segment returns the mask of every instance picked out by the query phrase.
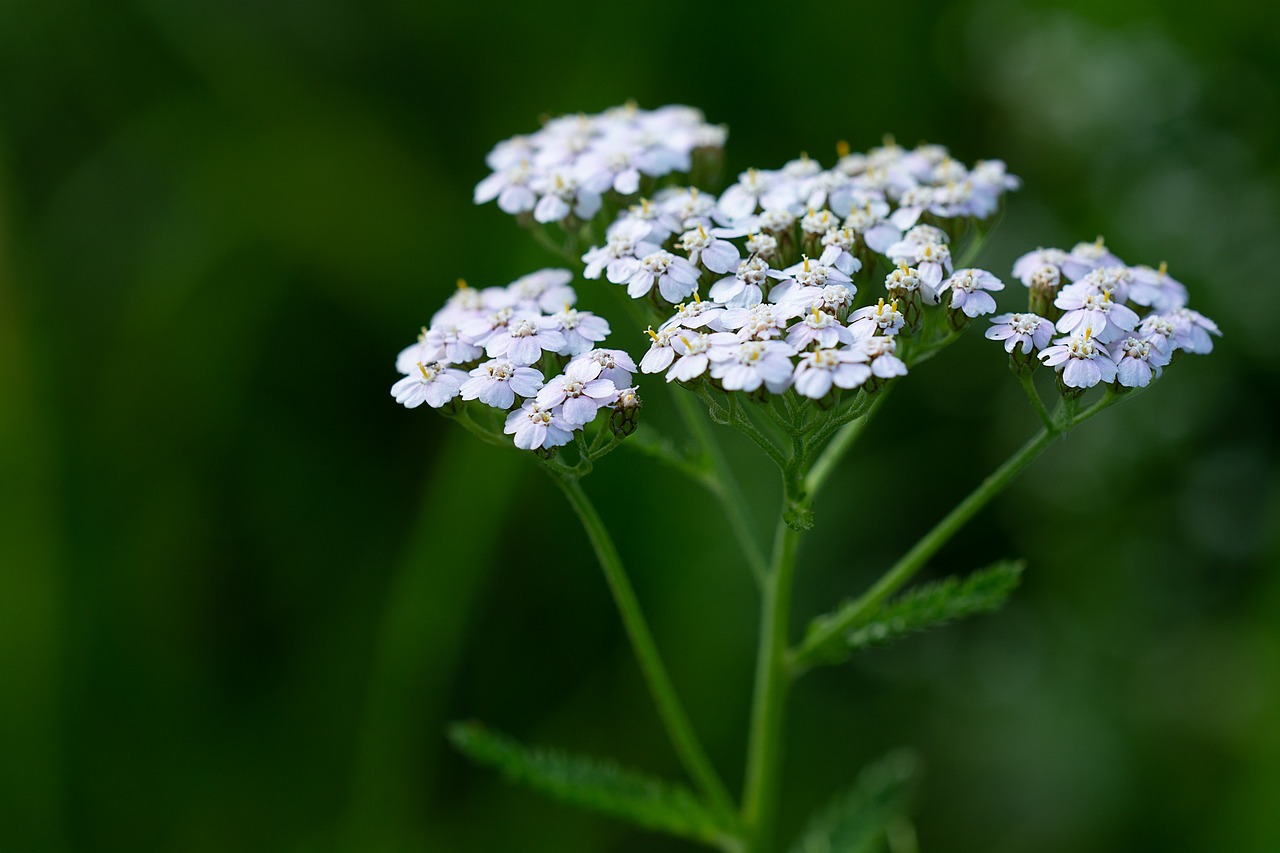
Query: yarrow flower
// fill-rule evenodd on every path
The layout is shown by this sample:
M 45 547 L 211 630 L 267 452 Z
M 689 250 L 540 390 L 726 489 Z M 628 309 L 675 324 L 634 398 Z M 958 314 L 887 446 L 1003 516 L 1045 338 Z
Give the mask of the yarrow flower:
M 1041 353 L 1039 357 L 1047 366 L 1063 368 L 1060 372 L 1064 385 L 1073 388 L 1084 389 L 1092 387 L 1100 382 L 1112 382 L 1116 379 L 1117 368 L 1106 348 L 1092 336 L 1092 328 L 1086 327 L 1068 337 L 1059 339 Z
M 476 186 L 474 200 L 479 205 L 496 199 L 501 210 L 511 214 L 531 213 L 539 223 L 559 222 L 571 216 L 587 221 L 600 209 L 603 193 L 611 192 L 627 198 L 639 190 L 643 177 L 658 178 L 674 172 L 689 172 L 697 152 L 717 152 L 724 146 L 725 130 L 707 124 L 701 112 L 688 107 L 670 106 L 647 112 L 631 104 L 596 115 L 563 116 L 549 121 L 537 132 L 500 142 L 486 158 L 493 172 Z
M 1047 320 L 1032 313 L 1004 313 L 991 318 L 992 326 L 986 330 L 985 335 L 988 339 L 1004 341 L 1004 346 L 1007 352 L 1014 353 L 1015 348 L 1020 346 L 1023 353 L 1029 355 L 1034 350 L 1043 350 L 1048 344 L 1055 330 L 1054 325 Z

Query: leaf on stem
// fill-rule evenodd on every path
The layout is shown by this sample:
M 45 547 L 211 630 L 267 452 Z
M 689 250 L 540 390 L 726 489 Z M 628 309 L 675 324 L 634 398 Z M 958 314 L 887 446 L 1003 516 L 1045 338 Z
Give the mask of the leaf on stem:
M 838 664 L 862 649 L 885 645 L 908 635 L 943 625 L 961 618 L 991 612 L 1001 607 L 1019 583 L 1025 562 L 1007 560 L 978 571 L 962 579 L 956 576 L 921 585 L 882 605 L 867 618 L 822 646 L 808 651 L 806 659 Z M 831 619 L 838 618 L 841 610 L 817 618 L 810 625 L 808 634 L 812 635 Z
M 862 771 L 856 784 L 838 796 L 825 808 L 813 816 L 807 828 L 791 848 L 790 853 L 875 853 L 885 848 L 886 834 L 905 811 L 912 785 L 919 772 L 919 762 L 913 753 L 900 751 L 890 754 Z
M 732 818 L 719 816 L 707 808 L 692 791 L 685 787 L 619 767 L 613 763 L 548 749 L 526 747 L 505 736 L 487 731 L 479 723 L 458 723 L 449 728 L 449 736 L 454 746 L 476 762 L 494 767 L 510 780 L 526 785 L 552 797 L 577 806 L 605 813 L 650 829 L 714 845 L 739 834 Z

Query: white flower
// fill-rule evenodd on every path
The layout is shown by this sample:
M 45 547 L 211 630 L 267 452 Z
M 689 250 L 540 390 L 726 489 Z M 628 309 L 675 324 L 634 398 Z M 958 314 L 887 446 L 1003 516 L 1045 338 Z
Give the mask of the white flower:
M 435 323 L 430 329 L 425 330 L 422 340 L 426 356 L 421 360 L 438 360 L 453 364 L 463 364 L 480 358 L 484 349 L 468 340 L 457 325 L 449 322 Z M 405 369 L 404 373 L 411 373 Z
M 438 362 L 417 362 L 416 367 L 418 375 L 409 375 L 402 378 L 392 386 L 391 393 L 397 402 L 408 408 L 415 408 L 426 402 L 431 408 L 438 408 L 458 396 L 462 382 L 466 379 L 466 374 L 460 370 L 446 367 Z
M 724 329 L 737 332 L 740 340 L 763 340 L 782 336 L 788 320 L 800 314 L 793 306 L 764 303 L 746 309 L 728 309 L 720 318 L 720 324 Z
M 837 284 L 830 284 L 823 287 L 799 287 L 790 289 L 778 303 L 779 309 L 786 309 L 790 316 L 800 316 L 815 308 L 833 315 L 842 315 L 852 305 L 854 293 L 848 286 Z
M 790 359 L 793 349 L 780 341 L 748 341 L 734 346 L 714 347 L 707 353 L 711 361 L 711 377 L 719 379 L 726 390 L 756 391 L 762 384 L 772 393 L 784 392 L 791 381 L 792 365 Z
M 1160 376 L 1163 367 L 1169 363 L 1170 357 L 1148 340 L 1142 340 L 1131 336 L 1113 343 L 1110 349 L 1110 355 L 1117 367 L 1117 380 L 1120 385 L 1127 387 L 1145 387 L 1152 379 Z
M 945 234 L 934 226 L 918 225 L 909 230 L 902 239 L 887 248 L 885 254 L 896 264 L 905 263 L 916 268 L 922 283 L 937 290 L 945 270 L 948 274 L 952 268 L 952 261 Z
M 572 367 L 575 363 L 590 361 L 598 365 L 600 369 L 596 378 L 606 379 L 614 383 L 616 387 L 623 388 L 631 384 L 633 375 L 637 370 L 636 364 L 630 355 L 623 350 L 613 349 L 595 349 L 577 356 L 567 366 Z
M 676 312 L 662 324 L 662 328 L 669 328 L 680 327 L 692 329 L 706 327 L 716 331 L 720 331 L 719 322 L 726 309 L 715 302 L 699 300 L 695 291 L 693 302 L 678 304 Z
M 462 326 L 460 333 L 465 339 L 479 346 L 486 346 L 490 340 L 496 336 L 505 334 L 508 325 L 515 316 L 515 311 L 510 307 L 504 307 L 487 313 L 483 313 Z
M 696 187 L 690 188 L 675 187 L 664 190 L 657 196 L 656 202 L 660 205 L 671 232 L 685 231 L 709 224 L 713 215 L 717 212 L 716 196 L 700 191 Z
M 856 337 L 863 337 L 869 334 L 876 334 L 892 336 L 898 334 L 905 322 L 903 314 L 898 311 L 896 299 L 886 305 L 884 298 L 879 298 L 877 305 L 864 307 L 852 313 L 849 328 Z
M 810 209 L 801 220 L 801 229 L 803 233 L 814 236 L 825 235 L 829 231 L 836 229 L 840 224 L 839 220 L 831 211 L 823 209 L 819 210 Z
M 645 221 L 625 216 L 616 221 L 607 231 L 605 245 L 591 248 L 581 257 L 585 267 L 583 277 L 590 280 L 598 279 L 603 271 L 608 270 L 608 280 L 615 284 L 625 282 L 634 272 L 640 261 L 635 256 L 636 248 L 646 241 L 651 231 L 650 225 Z
M 819 349 L 802 355 L 793 375 L 795 392 L 812 399 L 821 399 L 829 393 L 833 385 L 847 390 L 862 386 L 871 375 L 867 355 L 859 348 L 841 349 Z
M 641 298 L 650 292 L 656 281 L 662 298 L 673 304 L 677 303 L 691 295 L 696 288 L 699 276 L 698 270 L 687 260 L 660 249 L 642 257 L 639 267 L 628 281 L 627 292 L 633 298 Z
M 543 374 L 535 368 L 516 365 L 505 359 L 495 359 L 484 363 L 470 371 L 468 379 L 462 383 L 460 391 L 463 400 L 478 400 L 487 405 L 502 409 L 511 408 L 516 393 L 525 398 L 536 396 L 543 383 Z
M 493 334 L 486 343 L 485 352 L 491 358 L 504 358 L 519 366 L 532 365 L 541 359 L 542 351 L 557 352 L 567 347 L 565 336 L 555 328 L 556 320 L 552 317 L 525 314 L 514 316 L 507 325 Z
M 582 426 L 592 421 L 599 409 L 612 403 L 617 397 L 617 388 L 611 380 L 599 378 L 602 367 L 593 360 L 581 360 L 568 365 L 565 373 L 550 380 L 537 394 L 537 404 L 547 408 L 561 406 L 564 421 L 573 426 Z
M 857 242 L 856 234 L 851 227 L 829 229 L 824 235 L 822 241 L 825 248 L 820 258 L 821 262 L 834 266 L 845 274 L 850 276 L 862 269 L 862 262 L 852 254 Z
M 575 356 L 592 349 L 595 344 L 604 340 L 610 334 L 610 327 L 607 321 L 591 312 L 577 310 L 566 305 L 562 311 L 550 315 L 547 319 L 557 331 L 561 333 L 565 342 L 556 352 L 561 355 Z
M 1065 312 L 1057 324 L 1057 331 L 1064 333 L 1087 327 L 1091 329 L 1093 336 L 1103 343 L 1109 343 L 1122 336 L 1122 332 L 1132 331 L 1140 321 L 1137 314 L 1121 303 L 1112 299 L 1112 290 L 1093 286 L 1091 276 L 1062 288 L 1053 304 Z
M 756 228 L 776 235 L 785 233 L 789 234 L 794 227 L 796 216 L 790 210 L 783 208 L 767 208 L 756 218 L 755 223 Z
M 874 251 L 883 254 L 887 253 L 890 247 L 902 239 L 902 230 L 887 219 L 890 213 L 890 205 L 877 195 L 866 194 L 851 200 L 851 207 L 845 217 L 844 226 L 850 229 L 860 236 L 865 244 Z
M 775 256 L 778 250 L 778 241 L 776 237 L 767 233 L 758 233 L 749 235 L 745 245 L 747 250 L 750 255 L 765 259 Z
M 709 363 L 709 353 L 713 347 L 736 346 L 738 341 L 735 335 L 722 332 L 708 334 L 689 331 L 682 331 L 672 337 L 672 349 L 679 357 L 667 373 L 666 381 L 689 381 L 701 375 L 707 370 Z
M 547 176 L 538 178 L 533 181 L 533 188 L 542 194 L 534 210 L 534 219 L 541 223 L 559 222 L 573 213 L 578 219 L 589 220 L 600 209 L 602 202 L 599 194 L 581 186 L 575 174 L 565 169 L 555 169 Z
M 1012 354 L 1020 344 L 1023 354 L 1029 354 L 1034 350 L 1043 350 L 1048 344 L 1055 329 L 1051 322 L 1032 313 L 1004 313 L 991 319 L 992 326 L 986 330 L 985 337 L 992 340 L 1003 340 L 1006 351 Z
M 797 351 L 804 349 L 816 342 L 820 348 L 831 348 L 839 344 L 849 344 L 853 342 L 854 334 L 841 323 L 835 315 L 821 311 L 815 306 L 798 322 L 789 328 L 786 343 Z
M 583 186 L 598 194 L 613 190 L 625 196 L 638 192 L 641 170 L 638 165 L 646 159 L 631 139 L 618 139 L 603 143 L 598 147 L 583 154 L 578 163 Z
M 1067 338 L 1061 338 L 1038 355 L 1041 361 L 1051 367 L 1059 368 L 1063 383 L 1069 387 L 1082 389 L 1092 387 L 1100 382 L 1111 382 L 1115 380 L 1117 368 L 1109 353 L 1099 342 L 1093 339 L 1092 329 L 1086 326 Z
M 1221 336 L 1221 332 L 1216 323 L 1203 315 L 1191 309 L 1181 308 L 1169 315 L 1175 330 L 1174 338 L 1179 347 L 1190 353 L 1199 354 L 1207 354 L 1213 350 L 1214 345 L 1211 335 Z
M 656 332 L 650 328 L 645 331 L 652 340 L 650 348 L 643 357 L 639 365 L 641 372 L 648 374 L 661 372 L 670 366 L 675 356 L 672 346 L 672 338 L 680 332 L 679 327 L 663 328 Z
M 1100 235 L 1094 243 L 1078 243 L 1058 265 L 1066 277 L 1073 281 L 1077 281 L 1095 269 L 1111 266 L 1123 266 L 1123 262 L 1106 248 L 1103 238 Z
M 1052 286 L 1057 286 L 1061 265 L 1069 255 L 1064 250 L 1053 248 L 1039 248 L 1022 256 L 1014 263 L 1012 274 L 1026 286 L 1031 287 L 1036 284 Z
M 1169 312 L 1185 307 L 1187 300 L 1187 290 L 1185 286 L 1168 275 L 1166 264 L 1162 262 L 1157 270 L 1146 266 L 1138 266 L 1131 268 L 1131 286 L 1127 298 L 1138 305 L 1151 307 L 1160 312 Z
M 909 267 L 902 263 L 886 277 L 885 286 L 890 297 L 897 299 L 908 299 L 912 293 L 920 292 L 925 303 L 932 304 L 936 303 L 936 295 L 932 288 L 922 287 L 918 271 L 914 268 Z
M 724 274 L 735 268 L 741 259 L 739 251 L 731 242 L 721 238 L 725 236 L 736 236 L 740 233 L 729 229 L 712 228 L 709 232 L 703 225 L 699 225 L 694 229 L 684 232 L 677 246 L 688 253 L 690 263 L 695 265 L 700 262 L 709 270 L 715 273 Z
M 533 210 L 537 201 L 537 196 L 528 186 L 533 175 L 526 160 L 502 168 L 481 181 L 476 187 L 474 193 L 474 203 L 481 204 L 497 199 L 499 208 L 504 212 L 513 215 Z
M 514 443 L 518 448 L 528 450 L 561 446 L 572 440 L 573 426 L 554 410 L 540 405 L 534 400 L 526 400 L 520 409 L 514 410 L 507 416 L 503 432 L 514 436 Z
M 800 287 L 823 287 L 829 284 L 840 284 L 846 286 L 856 296 L 856 286 L 852 284 L 850 276 L 822 259 L 815 260 L 803 255 L 801 262 L 779 271 L 769 270 L 769 277 L 782 279 L 770 292 L 770 300 L 776 302 L 782 301 L 793 288 Z
M 853 349 L 869 360 L 871 373 L 879 378 L 886 379 L 907 374 L 907 366 L 896 355 L 897 342 L 895 337 L 873 335 L 860 338 L 854 342 Z
M 769 264 L 758 255 L 754 254 L 746 260 L 739 263 L 736 274 L 719 280 L 710 288 L 709 295 L 712 300 L 732 308 L 748 308 L 761 302 L 763 298 L 763 287 L 768 281 Z
M 732 221 L 742 220 L 754 213 L 761 196 L 768 192 L 774 185 L 774 178 L 773 174 L 750 169 L 739 176 L 739 181 L 730 187 L 719 197 L 719 209 Z
M 1153 313 L 1143 318 L 1138 330 L 1138 334 L 1164 352 L 1171 354 L 1180 348 L 1177 339 L 1177 325 L 1172 317 Z
M 515 307 L 546 313 L 551 312 L 563 306 L 577 303 L 577 294 L 568 284 L 572 279 L 572 273 L 566 269 L 547 268 L 525 275 L 512 282 L 506 289 L 515 302 Z
M 987 291 L 1001 291 L 1005 285 L 989 272 L 978 269 L 964 269 L 958 271 L 946 280 L 939 289 L 940 293 L 950 290 L 951 296 L 950 308 L 963 311 L 966 316 L 972 318 L 995 311 L 997 306 L 994 299 Z

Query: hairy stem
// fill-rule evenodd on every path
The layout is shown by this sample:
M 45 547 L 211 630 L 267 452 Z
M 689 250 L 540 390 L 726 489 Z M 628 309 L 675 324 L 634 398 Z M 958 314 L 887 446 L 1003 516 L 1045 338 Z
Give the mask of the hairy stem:
M 800 533 L 783 521 L 779 521 L 775 538 L 773 563 L 765 590 L 762 612 L 743 802 L 743 817 L 749 833 L 749 852 L 761 853 L 769 848 L 774 833 L 780 786 L 780 769 L 782 724 L 790 675 L 786 658 L 790 603 Z
M 702 746 L 678 697 L 625 571 L 619 552 L 594 506 L 576 480 L 555 475 L 557 482 L 577 514 L 592 544 L 613 596 L 632 646 L 661 718 L 678 756 L 692 779 L 715 809 L 726 814 L 734 813 L 733 801 Z

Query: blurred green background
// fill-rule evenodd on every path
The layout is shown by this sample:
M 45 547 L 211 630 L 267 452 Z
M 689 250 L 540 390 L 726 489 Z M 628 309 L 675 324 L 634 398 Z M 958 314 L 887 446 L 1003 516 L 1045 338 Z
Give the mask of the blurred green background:
M 1024 554 L 1032 569 L 1009 609 L 806 677 L 792 694 L 783 830 L 891 747 L 915 747 L 927 763 L 915 813 L 923 851 L 1280 851 L 1280 589 L 1275 415 L 1280 309 L 1275 269 L 1280 218 L 1280 6 L 1088 1 L 1069 11 L 1001 0 L 948 4 L 494 4 L 347 0 L 200 3 L 157 0 L 0 2 L 0 850 L 678 851 L 692 848 L 547 802 L 464 763 L 442 741 L 446 721 L 474 716 L 523 739 L 601 754 L 674 778 L 678 775 L 584 537 L 559 496 L 528 460 L 475 445 L 428 411 L 403 411 L 388 396 L 394 357 L 460 278 L 495 285 L 553 261 L 496 208 L 470 204 L 489 146 L 552 113 L 685 101 L 730 126 L 728 167 L 776 166 L 804 150 L 830 164 L 838 138 L 865 149 L 885 134 L 946 143 L 961 160 L 1000 156 L 1026 181 L 982 260 L 1001 276 L 1022 250 L 1105 236 L 1129 263 L 1168 264 L 1226 333 L 1212 357 L 1182 359 L 1154 389 L 1057 445 L 934 562 L 934 575 Z M 1035 427 L 997 348 L 973 335 L 905 382 L 823 503 L 802 555 L 796 624 L 863 587 Z M 587 483 L 619 539 L 678 686 L 722 771 L 739 779 L 754 645 L 755 595 L 713 504 L 679 476 L 620 450 Z M 770 496 L 773 480 L 731 436 L 747 485 Z M 582 301 L 617 316 L 614 303 L 585 286 Z M 634 331 L 615 321 L 616 345 L 642 346 Z

